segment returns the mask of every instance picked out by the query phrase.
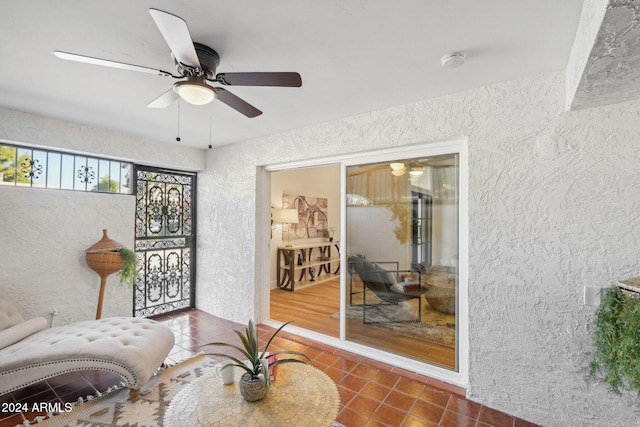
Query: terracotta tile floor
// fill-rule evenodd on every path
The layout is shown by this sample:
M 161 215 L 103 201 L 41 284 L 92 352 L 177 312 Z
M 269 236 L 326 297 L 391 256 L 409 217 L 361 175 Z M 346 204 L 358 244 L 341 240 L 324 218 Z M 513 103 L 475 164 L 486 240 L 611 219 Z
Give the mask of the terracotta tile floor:
M 535 425 L 528 422 L 465 399 L 464 390 L 423 376 L 418 375 L 322 344 L 282 332 L 272 343 L 270 350 L 289 349 L 304 352 L 312 361 L 312 365 L 323 371 L 333 379 L 337 385 L 342 403 L 336 420 L 348 427 L 403 426 L 522 427 Z M 203 350 L 202 344 L 212 341 L 224 341 L 237 339 L 231 328 L 239 329 L 244 327 L 197 310 L 191 310 L 155 319 L 170 327 L 176 335 L 176 345 L 167 358 L 168 362 L 175 363 Z M 84 371 L 60 376 L 17 391 L 0 396 L 0 402 L 27 403 L 31 406 L 35 402 L 73 402 L 82 397 L 107 390 L 111 386 L 119 383 L 120 379 L 112 374 L 94 371 Z M 0 427 L 12 427 L 43 414 L 39 412 L 13 413 L 2 412 L 0 416 Z M 271 328 L 259 326 L 261 341 L 272 332 Z

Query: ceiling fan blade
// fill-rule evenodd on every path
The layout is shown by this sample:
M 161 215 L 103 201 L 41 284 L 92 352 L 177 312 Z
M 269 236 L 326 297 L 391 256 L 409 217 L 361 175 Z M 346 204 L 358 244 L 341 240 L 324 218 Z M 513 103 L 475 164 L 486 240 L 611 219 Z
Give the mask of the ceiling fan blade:
M 200 62 L 193 44 L 193 42 L 186 23 L 182 18 L 157 9 L 148 9 L 151 15 L 173 54 L 177 61 L 185 65 L 195 68 L 201 68 Z
M 221 73 L 217 74 L 216 79 L 220 84 L 229 85 L 254 86 L 268 86 L 291 87 L 300 87 L 302 84 L 301 76 L 296 72 L 249 72 L 247 73 L 239 72 L 237 73 Z
M 216 87 L 215 90 L 217 95 L 217 99 L 222 102 L 241 113 L 247 117 L 252 118 L 262 114 L 262 112 L 253 106 L 225 89 Z
M 171 88 L 146 106 L 152 108 L 164 108 L 168 107 L 176 101 L 180 96 Z
M 54 55 L 62 59 L 79 62 L 115 68 L 140 72 L 163 76 L 172 76 L 171 73 L 164 71 L 141 66 L 123 63 L 91 57 L 69 53 L 66 52 L 54 51 Z

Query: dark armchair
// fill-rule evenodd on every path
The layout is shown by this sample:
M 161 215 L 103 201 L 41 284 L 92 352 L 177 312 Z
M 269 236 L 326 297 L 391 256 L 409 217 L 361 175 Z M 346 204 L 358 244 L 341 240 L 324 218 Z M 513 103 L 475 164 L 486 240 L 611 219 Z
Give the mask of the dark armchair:
M 418 320 L 421 320 L 421 291 L 404 293 L 396 286 L 401 273 L 417 273 L 410 270 L 399 270 L 397 262 L 370 262 L 361 257 L 351 257 L 349 261 L 350 267 L 350 271 L 355 271 L 359 277 L 363 284 L 363 324 L 374 323 L 366 321 L 366 314 L 368 310 L 378 308 L 383 305 L 398 305 L 400 302 L 418 298 Z M 376 302 L 367 302 L 367 291 L 373 292 L 380 301 Z M 394 269 L 383 268 L 382 265 L 393 265 Z M 420 283 L 420 274 L 418 271 L 418 283 Z M 390 323 L 395 320 L 389 320 Z

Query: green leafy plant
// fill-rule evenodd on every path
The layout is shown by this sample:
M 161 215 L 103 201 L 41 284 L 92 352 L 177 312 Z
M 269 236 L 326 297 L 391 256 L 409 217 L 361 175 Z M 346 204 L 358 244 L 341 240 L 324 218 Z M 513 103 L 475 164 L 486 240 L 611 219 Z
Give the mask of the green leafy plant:
M 230 366 L 235 366 L 244 370 L 250 375 L 252 379 L 261 378 L 267 387 L 269 382 L 268 367 L 288 363 L 305 363 L 304 360 L 292 358 L 278 358 L 270 364 L 265 363 L 265 359 L 267 355 L 268 348 L 272 341 L 283 328 L 291 322 L 291 321 L 284 324 L 273 333 L 267 342 L 262 352 L 259 351 L 259 346 L 256 326 L 250 319 L 244 333 L 234 330 L 234 331 L 240 339 L 243 347 L 231 343 L 219 342 L 211 342 L 202 346 L 223 346 L 232 348 L 241 353 L 248 363 L 234 356 L 223 353 L 206 353 L 212 356 L 222 357 L 233 362 Z M 269 354 L 269 356 L 293 355 L 302 357 L 310 360 L 307 356 L 299 352 L 288 350 L 281 350 Z
M 126 265 L 118 272 L 120 279 L 120 285 L 133 285 L 137 276 L 137 260 L 136 253 L 128 248 L 123 248 L 119 250 L 121 257 Z
M 592 377 L 600 379 L 607 384 L 614 393 L 619 394 L 624 390 L 640 392 L 640 299 L 625 296 L 618 287 L 612 287 L 603 290 L 603 296 L 595 315 L 595 328 L 593 339 L 595 350 L 592 355 L 590 370 Z

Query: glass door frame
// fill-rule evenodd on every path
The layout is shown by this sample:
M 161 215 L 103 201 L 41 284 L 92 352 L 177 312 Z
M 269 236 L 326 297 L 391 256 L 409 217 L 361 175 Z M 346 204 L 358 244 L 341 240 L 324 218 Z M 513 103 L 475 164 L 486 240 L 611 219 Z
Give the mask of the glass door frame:
M 257 167 L 256 206 L 256 293 L 255 304 L 256 320 L 270 326 L 279 327 L 280 323 L 269 320 L 270 263 L 269 258 L 270 230 L 270 172 L 339 163 L 341 167 L 341 216 L 340 220 L 341 228 L 340 242 L 348 243 L 346 234 L 346 196 L 347 180 L 346 171 L 348 166 L 389 161 L 400 158 L 425 157 L 456 153 L 459 155 L 459 242 L 459 270 L 456 314 L 458 312 L 457 372 L 396 355 L 346 340 L 345 316 L 347 301 L 346 295 L 347 281 L 346 269 L 341 268 L 340 289 L 340 338 L 337 339 L 290 325 L 286 328 L 292 333 L 382 362 L 466 388 L 468 384 L 469 342 L 468 259 L 469 234 L 468 223 L 468 143 L 466 137 L 448 140 L 389 148 L 357 153 L 261 166 Z M 341 266 L 347 265 L 347 246 L 341 252 Z

